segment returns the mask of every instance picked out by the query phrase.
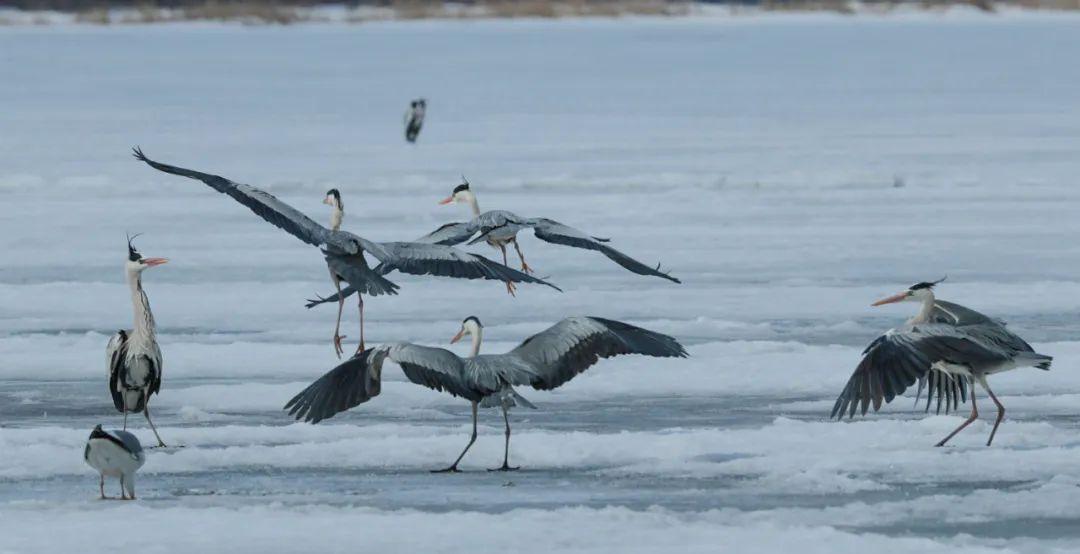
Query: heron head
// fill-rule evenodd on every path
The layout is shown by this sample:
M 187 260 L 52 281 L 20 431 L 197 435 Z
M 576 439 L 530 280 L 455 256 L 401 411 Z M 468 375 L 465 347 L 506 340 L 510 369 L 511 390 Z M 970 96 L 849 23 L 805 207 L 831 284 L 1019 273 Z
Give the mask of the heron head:
M 877 306 L 904 301 L 911 301 L 922 302 L 928 299 L 934 298 L 933 289 L 936 285 L 944 281 L 948 277 L 944 277 L 936 281 L 930 282 L 920 282 L 913 285 L 901 292 L 874 302 L 871 306 Z
M 140 273 L 147 268 L 165 264 L 169 260 L 165 258 L 147 258 L 142 256 L 133 245 L 132 242 L 138 235 L 128 237 L 128 258 L 126 264 L 126 268 L 129 273 Z
M 479 319 L 475 316 L 468 316 L 462 323 L 461 329 L 459 331 L 450 341 L 451 344 L 455 343 L 460 340 L 463 336 L 468 335 L 476 337 L 479 337 L 483 327 Z
M 328 190 L 324 199 L 323 203 L 339 209 L 343 211 L 343 205 L 340 193 L 338 189 L 334 188 Z
M 462 178 L 463 182 L 455 187 L 450 195 L 438 203 L 443 205 L 453 203 L 467 203 L 476 198 L 470 188 L 470 184 L 464 176 Z

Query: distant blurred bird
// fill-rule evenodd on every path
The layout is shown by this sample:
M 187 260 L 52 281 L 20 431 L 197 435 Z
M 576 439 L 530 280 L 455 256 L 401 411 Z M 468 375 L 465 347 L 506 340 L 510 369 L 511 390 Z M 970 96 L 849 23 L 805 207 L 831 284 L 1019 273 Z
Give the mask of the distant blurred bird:
M 426 110 L 426 100 L 422 98 L 411 101 L 409 109 L 406 111 L 404 119 L 405 125 L 405 135 L 406 139 L 410 144 L 415 142 L 422 128 Z
M 483 328 L 478 317 L 470 316 L 463 321 L 461 328 L 450 342 L 455 343 L 467 334 L 473 339 L 470 357 L 462 358 L 448 350 L 407 343 L 388 344 L 367 350 L 333 369 L 290 400 L 284 408 L 297 419 L 317 423 L 369 400 L 380 393 L 382 365 L 387 358 L 399 365 L 408 379 L 414 383 L 469 400 L 472 406 L 472 433 L 468 444 L 451 466 L 434 472 L 458 472 L 457 465 L 477 438 L 477 407 L 501 407 L 505 425 L 504 461 L 499 472 L 519 469 L 508 465 L 510 430 L 507 410 L 515 405 L 536 408 L 512 388 L 516 385 L 528 385 L 538 390 L 549 390 L 559 387 L 603 358 L 624 354 L 639 354 L 658 357 L 687 357 L 686 351 L 674 338 L 625 323 L 596 317 L 570 317 L 527 339 L 511 352 L 495 355 L 479 355 Z
M 104 480 L 106 476 L 119 477 L 121 486 L 121 500 L 135 500 L 135 473 L 145 462 L 145 455 L 140 441 L 131 433 L 119 430 L 104 431 L 99 423 L 92 431 L 84 450 L 84 461 L 99 472 L 99 487 L 101 500 L 107 498 L 104 491 Z
M 415 242 L 453 246 L 466 241 L 475 236 L 468 244 L 484 241 L 501 251 L 504 264 L 508 264 L 506 246 L 512 243 L 517 252 L 523 273 L 532 273 L 532 269 L 525 261 L 517 239 L 518 232 L 526 228 L 532 228 L 536 237 L 550 243 L 597 251 L 631 272 L 646 276 L 655 276 L 677 283 L 682 281 L 660 270 L 659 264 L 654 268 L 646 265 L 607 245 L 610 239 L 591 236 L 579 230 L 550 219 L 542 218 L 524 218 L 510 212 L 501 210 L 481 212 L 475 194 L 471 189 L 468 180 L 454 188 L 451 195 L 442 200 L 439 204 L 467 203 L 475 217 L 467 222 L 448 223 L 420 238 Z M 324 302 L 341 301 L 355 292 L 352 286 L 307 304 L 309 308 Z M 512 295 L 515 289 L 513 283 L 507 281 L 507 289 Z
M 966 400 L 966 385 L 970 385 L 972 410 L 968 419 L 935 446 L 942 446 L 978 417 L 975 395 L 975 382 L 985 389 L 998 409 L 997 417 L 986 445 L 990 446 L 1006 410 L 988 386 L 987 376 L 1027 365 L 1049 371 L 1053 357 L 1034 352 L 1030 345 L 1007 329 L 1004 323 L 959 305 L 935 299 L 933 288 L 942 281 L 920 282 L 899 293 L 875 302 L 873 306 L 905 301 L 921 303 L 920 311 L 903 326 L 890 330 L 872 342 L 864 352 L 864 357 L 835 403 L 830 416 L 842 419 L 845 413 L 851 418 L 858 409 L 864 416 L 871 404 L 876 412 L 883 402 L 889 403 L 918 380 L 920 393 L 928 384 L 927 409 L 936 393 L 939 411 L 943 400 L 947 410 Z
M 142 274 L 146 269 L 168 263 L 166 258 L 144 258 L 132 244 L 133 237 L 128 238 L 128 258 L 124 266 L 134 311 L 134 324 L 131 330 L 120 330 L 108 341 L 106 353 L 110 392 L 116 409 L 124 414 L 124 430 L 127 424 L 127 414 L 143 412 L 161 448 L 165 446 L 152 421 L 148 405 L 150 396 L 159 392 L 162 375 L 162 355 L 156 340 L 155 323 L 146 294 L 142 286 Z
M 241 203 L 266 221 L 311 245 L 321 247 L 333 282 L 340 292 L 340 281 L 347 281 L 352 292 L 358 290 L 367 295 L 397 294 L 398 286 L 382 276 L 394 270 L 417 275 L 429 275 L 468 279 L 482 279 L 543 284 L 558 290 L 555 286 L 543 280 L 512 269 L 481 256 L 464 252 L 448 246 L 410 242 L 374 242 L 340 229 L 344 213 L 341 195 L 337 189 L 328 190 L 323 202 L 331 206 L 330 228 L 323 227 L 299 211 L 262 190 L 252 186 L 233 182 L 223 177 L 160 163 L 149 159 L 136 147 L 134 156 L 159 171 L 198 180 Z M 342 354 L 340 320 L 345 296 L 335 295 L 339 307 L 337 321 L 332 341 L 338 357 Z M 361 340 L 357 352 L 364 350 L 363 319 L 363 298 L 359 297 Z M 369 267 L 365 254 L 371 255 L 381 263 L 374 269 Z M 325 300 L 311 302 L 309 306 L 320 303 Z

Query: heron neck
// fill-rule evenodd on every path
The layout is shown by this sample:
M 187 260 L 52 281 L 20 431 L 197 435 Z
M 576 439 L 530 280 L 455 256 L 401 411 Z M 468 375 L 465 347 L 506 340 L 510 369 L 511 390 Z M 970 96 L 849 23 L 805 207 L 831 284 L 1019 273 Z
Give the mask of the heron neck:
M 482 340 L 482 331 L 478 328 L 474 333 L 470 333 L 472 342 L 472 345 L 470 357 L 475 357 L 479 354 Z
M 474 195 L 470 195 L 468 201 L 471 210 L 474 217 L 479 216 L 481 213 L 476 196 Z
M 934 309 L 935 299 L 934 295 L 931 292 L 923 301 L 919 311 L 914 317 L 909 320 L 909 324 L 917 324 L 929 322 Z
M 343 218 L 343 210 L 337 206 L 333 206 L 331 212 L 330 221 L 331 229 L 334 231 L 339 231 Z
M 134 316 L 132 335 L 152 340 L 155 335 L 155 324 L 147 296 L 142 287 L 141 280 L 141 273 L 135 272 L 130 272 L 127 279 L 131 292 Z

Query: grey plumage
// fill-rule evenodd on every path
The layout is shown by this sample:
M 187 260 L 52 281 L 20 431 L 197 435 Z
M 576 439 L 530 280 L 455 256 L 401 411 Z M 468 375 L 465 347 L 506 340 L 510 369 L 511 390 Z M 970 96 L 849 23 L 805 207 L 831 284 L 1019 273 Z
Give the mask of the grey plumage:
M 674 338 L 625 323 L 596 317 L 570 317 L 529 338 L 508 353 L 493 355 L 478 355 L 480 340 L 478 335 L 474 335 L 474 356 L 463 358 L 445 349 L 406 343 L 389 344 L 366 350 L 330 371 L 291 399 L 283 408 L 296 419 L 317 423 L 374 398 L 381 390 L 381 373 L 386 359 L 397 363 L 411 382 L 469 400 L 473 404 L 474 430 L 477 407 L 501 407 L 506 423 L 507 448 L 502 470 L 514 469 L 507 466 L 510 426 L 506 411 L 513 406 L 536 407 L 514 390 L 514 386 L 530 386 L 539 390 L 549 390 L 560 386 L 596 363 L 599 359 L 624 354 L 638 354 L 660 357 L 684 357 L 688 354 Z M 480 327 L 478 319 L 468 318 L 463 324 L 463 329 L 473 321 L 476 329 Z M 447 471 L 457 471 L 455 462 Z
M 864 352 L 864 356 L 834 405 L 830 417 L 852 417 L 857 411 L 865 415 L 871 406 L 876 411 L 917 382 L 927 389 L 927 410 L 936 396 L 939 412 L 944 401 L 946 412 L 966 401 L 969 378 L 983 379 L 988 375 L 1022 365 L 1032 365 L 1047 370 L 1053 358 L 1035 352 L 1024 340 L 1007 329 L 1003 323 L 968 308 L 936 299 L 928 321 L 924 323 L 909 323 L 890 331 L 874 340 Z M 943 370 L 950 367 L 964 367 L 964 374 Z

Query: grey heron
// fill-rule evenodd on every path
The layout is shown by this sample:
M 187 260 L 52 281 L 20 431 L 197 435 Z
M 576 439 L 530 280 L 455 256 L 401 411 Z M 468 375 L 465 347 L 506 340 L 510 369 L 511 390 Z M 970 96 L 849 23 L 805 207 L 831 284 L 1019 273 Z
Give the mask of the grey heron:
M 146 269 L 168 263 L 166 258 L 145 258 L 134 248 L 131 236 L 128 240 L 128 258 L 125 264 L 125 271 L 134 311 L 133 326 L 130 330 L 121 329 L 109 340 L 106 350 L 106 359 L 109 381 L 109 389 L 116 409 L 124 414 L 124 429 L 126 430 L 128 412 L 143 413 L 157 439 L 159 448 L 166 446 L 160 437 L 152 421 L 148 404 L 151 396 L 160 390 L 162 374 L 162 355 L 156 339 L 156 326 L 147 295 L 142 285 L 142 274 Z
M 921 304 L 918 313 L 901 326 L 890 330 L 873 341 L 864 352 L 864 356 L 834 405 L 830 416 L 840 419 L 846 414 L 851 418 L 858 409 L 864 416 L 871 404 L 876 412 L 883 402 L 888 403 L 918 380 L 919 392 L 928 384 L 927 408 L 932 397 L 937 394 L 939 410 L 943 397 L 947 408 L 964 400 L 966 384 L 970 385 L 971 414 L 963 423 L 935 446 L 942 446 L 978 417 L 975 395 L 975 383 L 984 388 L 997 408 L 997 417 L 986 444 L 990 446 L 1006 411 L 987 383 L 988 376 L 1020 367 L 1031 366 L 1045 370 L 1050 368 L 1053 357 L 1035 352 L 1029 344 L 1006 328 L 1004 323 L 962 306 L 936 299 L 933 288 L 942 281 L 920 282 L 899 293 L 872 303 L 876 306 L 899 302 L 913 302 Z
M 161 171 L 198 180 L 239 202 L 267 221 L 311 245 L 321 247 L 334 285 L 340 290 L 340 281 L 346 281 L 353 292 L 359 290 L 360 342 L 357 352 L 364 350 L 363 313 L 363 293 L 371 296 L 397 294 L 398 286 L 382 276 L 394 270 L 411 274 L 473 279 L 479 278 L 507 282 L 524 282 L 542 284 L 561 290 L 546 281 L 515 270 L 481 256 L 464 252 L 449 246 L 411 242 L 374 242 L 340 229 L 344 211 L 340 193 L 335 189 L 330 190 L 323 201 L 331 206 L 330 228 L 323 227 L 299 211 L 268 193 L 253 186 L 237 183 L 223 177 L 160 163 L 149 159 L 136 147 L 133 152 L 136 158 Z M 345 295 L 336 296 L 339 309 L 333 339 L 334 348 L 340 358 L 343 349 L 341 345 L 340 324 Z M 365 252 L 381 263 L 373 270 L 367 263 Z
M 498 210 L 481 212 L 476 196 L 466 180 L 455 188 L 450 196 L 442 200 L 439 204 L 464 203 L 470 206 L 474 218 L 467 222 L 448 223 L 416 240 L 418 242 L 453 246 L 469 240 L 469 245 L 484 241 L 501 251 L 504 264 L 508 264 L 506 246 L 512 243 L 518 255 L 523 272 L 531 273 L 532 269 L 526 262 L 517 239 L 518 232 L 526 228 L 532 228 L 536 237 L 550 243 L 597 251 L 631 272 L 641 275 L 659 277 L 677 283 L 682 281 L 655 267 L 648 266 L 607 245 L 610 239 L 591 236 L 579 230 L 550 219 L 542 218 L 524 218 L 508 211 Z M 324 302 L 338 301 L 342 296 L 346 297 L 356 292 L 350 287 L 336 294 L 310 301 L 309 308 Z M 512 284 L 508 282 L 508 290 L 512 291 Z
M 469 357 L 462 358 L 448 350 L 404 342 L 379 346 L 365 351 L 333 369 L 290 400 L 284 408 L 297 419 L 317 423 L 369 400 L 380 393 L 382 368 L 386 358 L 397 363 L 411 382 L 469 400 L 472 410 L 472 434 L 466 447 L 450 466 L 437 472 L 457 472 L 459 463 L 477 438 L 477 407 L 501 407 L 505 426 L 504 461 L 499 471 L 516 470 L 508 464 L 510 433 L 508 409 L 517 405 L 534 407 L 512 388 L 527 385 L 539 390 L 551 390 L 562 385 L 602 359 L 624 354 L 638 354 L 657 357 L 687 357 L 685 349 L 672 337 L 625 323 L 597 317 L 570 317 L 531 337 L 509 352 L 495 355 L 480 355 L 483 327 L 477 317 L 471 316 L 464 320 L 458 333 L 451 340 L 451 344 L 466 335 L 471 336 L 472 348 Z
M 99 472 L 99 482 L 100 498 L 105 500 L 104 481 L 106 476 L 119 477 L 121 486 L 121 500 L 135 500 L 134 478 L 136 472 L 145 462 L 145 453 L 139 440 L 134 434 L 120 430 L 104 431 L 100 424 L 95 426 L 89 437 L 84 450 L 84 461 Z
M 406 111 L 404 119 L 405 125 L 405 134 L 406 140 L 410 143 L 414 143 L 418 136 L 422 127 L 426 110 L 426 99 L 420 98 L 415 100 L 411 101 L 409 109 Z

